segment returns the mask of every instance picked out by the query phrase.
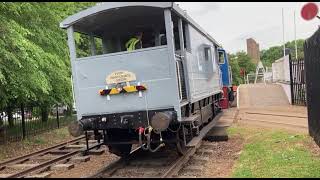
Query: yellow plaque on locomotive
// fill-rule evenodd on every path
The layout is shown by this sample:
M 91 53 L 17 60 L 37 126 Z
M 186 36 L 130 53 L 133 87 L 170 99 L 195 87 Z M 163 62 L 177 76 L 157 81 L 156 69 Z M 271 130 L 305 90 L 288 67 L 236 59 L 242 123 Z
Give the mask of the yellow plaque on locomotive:
M 136 80 L 136 75 L 133 73 L 128 71 L 124 71 L 120 70 L 122 71 L 117 71 L 113 72 L 109 75 L 107 76 L 106 81 L 107 84 L 115 84 L 124 82 L 128 82 Z

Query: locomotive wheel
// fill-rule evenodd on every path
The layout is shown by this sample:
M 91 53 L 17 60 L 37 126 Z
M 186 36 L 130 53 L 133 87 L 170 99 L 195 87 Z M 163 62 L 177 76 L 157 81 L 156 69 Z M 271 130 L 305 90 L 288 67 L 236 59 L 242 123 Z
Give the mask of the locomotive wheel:
M 184 144 L 182 129 L 180 129 L 176 134 L 176 145 L 178 154 L 182 156 L 186 154 L 187 150 L 186 146 Z
M 124 157 L 129 155 L 131 151 L 132 147 L 132 144 L 114 144 L 112 145 L 108 145 L 109 151 L 110 152 L 117 155 L 117 156 Z

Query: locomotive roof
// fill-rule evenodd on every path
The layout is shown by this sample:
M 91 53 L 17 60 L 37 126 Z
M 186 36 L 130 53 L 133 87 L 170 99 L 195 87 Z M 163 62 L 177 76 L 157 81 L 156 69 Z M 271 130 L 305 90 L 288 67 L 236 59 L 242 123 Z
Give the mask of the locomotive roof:
M 188 22 L 194 27 L 197 29 L 214 43 L 219 46 L 218 42 L 205 31 L 184 11 L 176 4 L 172 2 L 109 2 L 107 3 L 100 3 L 95 6 L 89 8 L 79 12 L 66 18 L 65 20 L 60 23 L 60 27 L 63 28 L 67 28 L 72 25 L 82 21 L 83 20 L 93 17 L 102 12 L 107 10 L 116 9 L 124 7 L 130 7 L 137 6 L 148 7 L 159 8 L 164 9 L 169 8 Z

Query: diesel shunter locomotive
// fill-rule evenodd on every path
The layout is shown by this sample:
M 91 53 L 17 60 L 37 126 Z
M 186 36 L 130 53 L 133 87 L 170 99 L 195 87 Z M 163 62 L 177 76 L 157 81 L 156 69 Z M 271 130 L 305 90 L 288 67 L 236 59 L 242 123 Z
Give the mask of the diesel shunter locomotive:
M 72 70 L 73 91 L 77 113 L 77 121 L 68 126 L 71 135 L 78 136 L 88 131 L 93 131 L 96 139 L 108 146 L 109 151 L 119 156 L 125 156 L 129 154 L 133 144 L 138 144 L 142 149 L 154 152 L 164 146 L 174 146 L 180 154 L 184 154 L 188 146 L 193 146 L 194 140 L 203 135 L 203 130 L 214 126 L 221 110 L 220 102 L 231 96 L 224 93 L 223 87 L 230 90 L 231 86 L 231 74 L 226 54 L 218 42 L 207 33 L 176 4 L 171 2 L 109 2 L 101 3 L 70 16 L 60 23 L 60 27 L 67 30 Z M 88 38 L 90 56 L 83 57 L 76 53 L 79 49 L 75 41 L 77 32 Z M 140 44 L 135 48 L 129 50 L 126 44 L 131 38 L 136 37 L 137 33 L 142 35 Z

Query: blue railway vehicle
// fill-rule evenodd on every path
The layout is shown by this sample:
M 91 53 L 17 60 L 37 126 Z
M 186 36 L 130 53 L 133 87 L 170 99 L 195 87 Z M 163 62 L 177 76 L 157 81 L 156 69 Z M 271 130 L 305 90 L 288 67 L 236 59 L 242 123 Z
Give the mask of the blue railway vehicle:
M 221 71 L 222 86 L 223 92 L 223 97 L 221 101 L 220 99 L 220 106 L 224 109 L 226 109 L 230 107 L 230 102 L 234 101 L 234 95 L 232 83 L 232 72 L 231 67 L 229 63 L 229 59 L 227 54 L 225 50 L 221 48 L 218 49 L 219 59 L 219 63 Z

